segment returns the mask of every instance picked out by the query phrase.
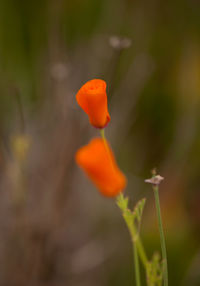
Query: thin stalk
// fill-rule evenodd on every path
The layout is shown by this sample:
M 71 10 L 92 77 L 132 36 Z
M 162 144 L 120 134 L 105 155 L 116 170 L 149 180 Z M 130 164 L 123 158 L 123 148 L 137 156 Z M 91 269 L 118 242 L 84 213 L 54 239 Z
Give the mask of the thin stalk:
M 139 237 L 138 237 L 136 241 L 135 242 L 136 245 L 138 250 L 138 253 L 143 264 L 146 269 L 147 267 L 149 262 L 148 261 L 147 256 L 145 252 L 144 248 L 141 241 Z
M 126 215 L 123 214 L 124 219 L 128 228 L 131 238 L 133 248 L 133 252 L 134 262 L 135 272 L 136 286 L 140 286 L 141 285 L 140 278 L 140 271 L 138 257 L 138 253 L 145 267 L 147 264 L 147 260 L 146 255 L 145 253 L 137 232 L 133 223 L 130 223 L 126 216 Z
M 168 286 L 168 274 L 167 257 L 166 246 L 165 239 L 162 222 L 161 213 L 159 198 L 158 186 L 156 185 L 154 186 L 153 187 L 154 194 L 155 200 L 156 208 L 158 220 L 159 229 L 160 235 L 161 249 L 163 262 L 164 272 L 164 286 Z
M 131 236 L 132 244 L 133 242 L 133 248 L 135 244 L 136 247 L 138 252 L 138 253 L 143 264 L 145 268 L 148 266 L 148 261 L 147 256 L 146 254 L 143 246 L 139 236 L 136 231 L 135 226 L 133 224 L 129 224 L 128 221 L 127 221 L 125 216 L 123 215 L 124 218 L 129 231 Z
M 106 140 L 105 135 L 105 130 L 104 129 L 100 129 L 100 133 L 102 137 L 103 140 L 105 141 Z
M 130 225 L 126 219 L 126 218 L 127 217 L 123 216 L 125 220 L 128 227 L 129 231 L 131 235 L 133 247 L 134 262 L 135 270 L 136 286 L 140 286 L 141 285 L 140 280 L 140 273 L 138 255 L 138 250 L 141 258 L 141 259 L 145 265 L 147 264 L 147 260 L 146 255 L 144 251 L 143 247 L 136 232 L 135 228 L 133 224 Z M 100 132 L 101 135 L 106 147 L 107 147 L 107 141 L 106 143 L 105 133 L 104 129 L 101 129 Z
M 136 244 L 134 242 L 133 246 L 134 258 L 135 270 L 136 286 L 140 286 L 141 285 L 140 280 L 140 271 L 139 262 L 137 248 Z

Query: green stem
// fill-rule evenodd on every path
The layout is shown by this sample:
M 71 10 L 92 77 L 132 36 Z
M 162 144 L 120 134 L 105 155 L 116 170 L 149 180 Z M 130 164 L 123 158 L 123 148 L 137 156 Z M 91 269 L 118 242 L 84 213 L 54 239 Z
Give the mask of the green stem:
M 133 245 L 134 256 L 135 272 L 136 282 L 136 286 L 140 286 L 141 285 L 140 280 L 140 270 L 138 256 L 137 247 L 135 243 Z
M 139 267 L 138 254 L 139 254 L 141 259 L 144 264 L 145 265 L 146 265 L 147 259 L 142 245 L 134 225 L 133 222 L 130 223 L 127 217 L 123 213 L 123 216 L 129 231 L 130 232 L 133 249 L 134 262 L 135 270 L 136 286 L 140 286 L 141 285 L 140 280 L 140 271 Z
M 133 245 L 136 245 L 138 253 L 143 264 L 145 268 L 148 266 L 148 261 L 147 256 L 146 254 L 143 246 L 139 236 L 136 231 L 135 227 L 133 223 L 131 224 L 129 224 L 129 223 L 124 215 L 123 216 L 124 218 L 127 226 L 129 230 L 131 237 L 131 238 Z
M 138 237 L 135 243 L 137 247 L 139 255 L 140 255 L 140 258 L 145 268 L 147 268 L 149 262 L 148 261 L 144 248 L 141 241 L 139 237 Z
M 159 199 L 158 186 L 153 186 L 153 188 L 155 199 L 157 213 L 160 236 L 161 246 L 162 255 L 164 270 L 164 286 L 168 286 L 168 274 L 167 257 L 166 246 L 165 242 L 165 238 L 163 228 L 161 215 L 160 204 Z
M 129 224 L 128 220 L 127 220 L 125 215 L 123 213 L 123 216 L 125 220 L 128 227 L 129 231 L 131 235 L 133 247 L 134 257 L 135 272 L 136 278 L 136 286 L 140 286 L 141 285 L 140 280 L 140 273 L 138 257 L 138 251 L 140 256 L 140 257 L 145 266 L 149 263 L 148 262 L 144 249 L 138 236 L 134 225 L 133 224 Z M 106 143 L 105 131 L 106 130 L 102 129 L 100 131 L 101 136 L 105 143 Z
M 103 140 L 106 140 L 105 135 L 105 129 L 100 129 L 100 133 L 102 137 Z

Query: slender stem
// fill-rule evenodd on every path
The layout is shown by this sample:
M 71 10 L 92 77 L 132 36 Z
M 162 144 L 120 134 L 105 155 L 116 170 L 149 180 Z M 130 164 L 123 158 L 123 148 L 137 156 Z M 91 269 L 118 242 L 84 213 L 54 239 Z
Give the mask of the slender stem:
M 133 245 L 136 245 L 138 252 L 139 255 L 142 262 L 145 268 L 148 264 L 148 260 L 143 246 L 139 236 L 136 231 L 134 224 L 129 224 L 125 216 L 123 215 L 124 218 L 127 226 L 129 230 L 131 237 Z
M 144 248 L 141 241 L 139 237 L 138 237 L 135 243 L 137 247 L 138 251 L 138 253 L 143 264 L 145 268 L 148 266 L 148 261 L 147 256 L 145 252 Z
M 123 216 L 129 231 L 130 232 L 133 249 L 133 253 L 135 270 L 136 286 L 140 286 L 141 285 L 140 280 L 140 273 L 138 257 L 138 252 L 139 254 L 141 259 L 145 266 L 147 258 L 140 240 L 134 225 L 133 222 L 131 224 L 129 221 L 126 216 L 126 215 L 123 214 Z
M 140 240 L 139 239 L 139 235 L 138 237 L 137 232 L 133 223 L 131 225 L 128 221 L 125 215 L 123 213 L 123 216 L 125 220 L 132 238 L 134 261 L 135 268 L 136 286 L 140 286 L 141 285 L 140 280 L 140 273 L 138 257 L 138 252 L 139 250 L 140 257 L 146 267 L 147 263 L 147 258 Z M 101 129 L 100 132 L 103 140 L 106 146 L 107 146 L 106 140 L 105 133 L 104 129 Z
M 165 239 L 162 222 L 160 206 L 159 197 L 158 186 L 153 186 L 153 188 L 155 199 L 157 213 L 160 236 L 161 246 L 162 255 L 164 270 L 164 286 L 168 286 L 168 272 L 167 259 L 167 255 L 166 248 Z
M 137 248 L 136 244 L 134 242 L 133 247 L 134 256 L 135 272 L 136 282 L 136 286 L 140 286 L 141 285 L 140 280 L 140 271 L 139 262 Z
M 127 218 L 123 215 L 124 218 L 128 227 L 129 231 L 130 232 L 133 243 L 135 243 L 137 247 L 138 253 L 143 264 L 146 269 L 148 265 L 148 261 L 147 256 L 145 252 L 144 248 L 142 244 L 139 236 L 137 234 L 137 239 L 135 240 L 136 235 L 136 231 L 134 226 L 133 224 L 130 226 L 126 219 Z M 105 143 L 106 143 L 105 131 L 104 129 L 100 129 L 100 133 Z
M 105 129 L 100 129 L 100 133 L 102 137 L 103 140 L 106 140 L 105 135 Z
M 100 133 L 106 148 L 108 150 L 108 145 L 106 139 L 105 133 L 105 129 L 100 129 Z M 109 153 L 110 152 L 108 152 L 108 153 Z

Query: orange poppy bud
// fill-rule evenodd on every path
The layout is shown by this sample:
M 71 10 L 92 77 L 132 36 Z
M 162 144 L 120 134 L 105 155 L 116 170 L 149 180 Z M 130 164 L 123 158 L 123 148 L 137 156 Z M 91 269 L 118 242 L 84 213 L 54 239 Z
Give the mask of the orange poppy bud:
M 76 162 L 86 173 L 100 191 L 102 194 L 108 197 L 113 197 L 117 195 L 125 188 L 126 184 L 126 179 L 124 175 L 118 167 L 116 162 L 112 151 L 107 142 L 100 138 L 96 138 L 91 140 L 89 144 L 79 149 L 76 154 Z
M 110 116 L 108 112 L 107 104 L 106 83 L 106 82 L 100 79 L 94 79 L 85 83 L 80 89 L 76 95 L 76 97 L 77 101 L 80 106 L 87 114 L 89 118 L 91 125 L 98 128 L 103 128 L 107 125 L 110 120 Z

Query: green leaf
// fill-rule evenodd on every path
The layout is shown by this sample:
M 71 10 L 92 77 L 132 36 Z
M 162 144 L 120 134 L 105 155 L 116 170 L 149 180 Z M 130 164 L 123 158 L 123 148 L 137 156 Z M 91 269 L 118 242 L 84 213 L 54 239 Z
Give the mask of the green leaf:
M 121 193 L 120 193 L 117 198 L 117 204 L 120 209 L 124 212 L 126 211 L 127 208 L 128 210 L 128 201 L 129 201 L 128 197 L 123 197 L 125 196 Z
M 139 230 L 141 221 L 144 208 L 144 207 L 146 200 L 144 197 L 143 199 L 138 202 L 135 207 L 133 211 L 133 217 L 135 221 L 136 219 L 136 221 L 138 225 L 138 232 Z

